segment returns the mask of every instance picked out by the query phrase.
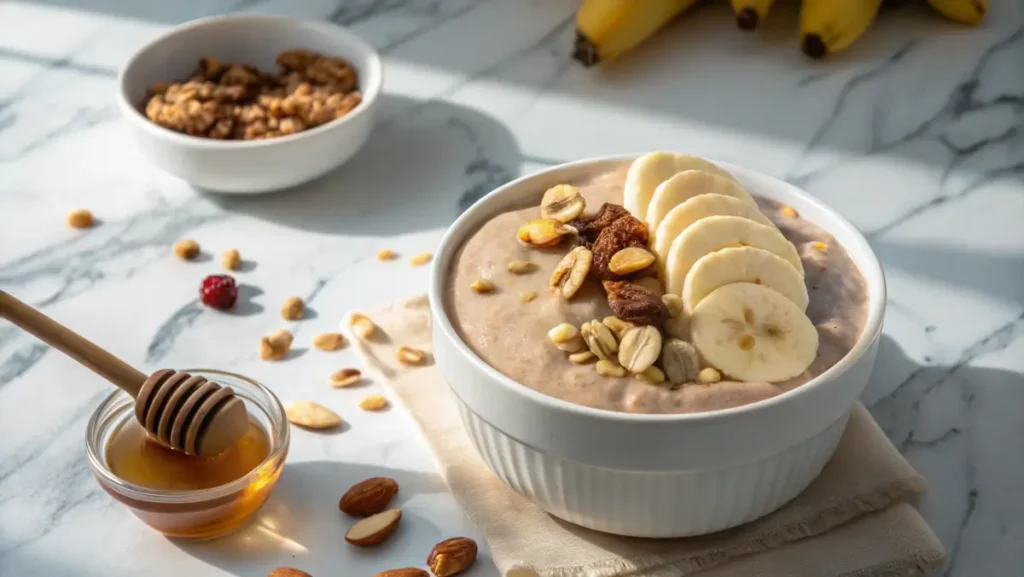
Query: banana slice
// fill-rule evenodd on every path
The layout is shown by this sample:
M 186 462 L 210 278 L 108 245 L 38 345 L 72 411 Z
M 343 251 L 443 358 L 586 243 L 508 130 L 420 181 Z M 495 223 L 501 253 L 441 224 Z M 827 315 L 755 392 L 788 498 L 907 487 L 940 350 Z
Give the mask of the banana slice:
M 757 208 L 735 198 L 717 194 L 702 194 L 689 199 L 669 211 L 654 232 L 651 246 L 658 260 L 660 274 L 664 274 L 670 247 L 674 240 L 690 226 L 699 220 L 711 216 L 738 216 L 767 226 L 774 227 L 773 223 Z
M 748 382 L 779 382 L 799 375 L 807 369 L 816 357 L 818 345 L 818 333 L 808 317 L 789 299 L 772 289 L 752 283 L 734 283 L 717 288 L 697 304 L 690 319 L 692 343 L 705 361 L 733 379 Z
M 755 200 L 747 191 L 734 180 L 700 170 L 687 170 L 676 174 L 660 184 L 655 190 L 647 210 L 645 219 L 650 229 L 655 231 L 668 212 L 678 205 L 692 198 L 702 194 L 719 194 L 739 199 L 757 208 Z
M 687 170 L 700 170 L 734 180 L 733 176 L 723 169 L 708 161 L 697 157 L 670 152 L 658 151 L 640 157 L 631 164 L 626 177 L 623 206 L 635 217 L 642 220 L 646 217 L 648 206 L 657 186 L 677 173 Z
M 681 295 L 687 274 L 697 261 L 705 255 L 725 248 L 747 246 L 763 249 L 780 257 L 791 265 L 803 276 L 803 266 L 795 246 L 784 237 L 778 229 L 758 223 L 746 218 L 734 216 L 709 216 L 698 221 L 689 227 L 672 242 L 665 265 L 665 281 L 666 293 Z
M 792 266 L 782 258 L 763 249 L 748 246 L 722 249 L 705 255 L 698 260 L 685 276 L 681 297 L 685 311 L 690 314 L 700 301 L 719 287 L 729 284 L 741 282 L 752 283 L 768 287 L 778 292 L 790 300 L 802 311 L 806 311 L 809 300 L 808 294 L 802 275 Z

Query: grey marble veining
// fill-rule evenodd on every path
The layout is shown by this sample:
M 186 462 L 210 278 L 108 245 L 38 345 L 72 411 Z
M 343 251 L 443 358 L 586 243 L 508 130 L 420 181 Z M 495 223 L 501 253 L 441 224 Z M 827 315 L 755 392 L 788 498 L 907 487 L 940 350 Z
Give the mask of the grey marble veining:
M 277 565 L 297 565 L 316 575 L 370 573 L 385 568 L 378 556 L 355 556 L 341 545 L 342 524 L 331 510 L 346 484 L 377 473 L 401 479 L 409 525 L 387 549 L 387 566 L 420 565 L 426 549 L 442 536 L 476 533 L 446 492 L 416 431 L 400 411 L 365 415 L 354 407 L 365 391 L 334 390 L 324 384 L 330 371 L 357 362 L 350 349 L 329 357 L 308 352 L 308 338 L 336 326 L 345 312 L 425 290 L 426 270 L 405 264 L 410 255 L 432 248 L 455 216 L 487 191 L 521 174 L 571 159 L 665 148 L 736 162 L 785 178 L 827 201 L 864 231 L 885 265 L 890 297 L 882 349 L 864 400 L 895 444 L 933 485 L 921 509 L 950 552 L 949 576 L 1024 575 L 1024 451 L 1024 197 L 1024 1 L 994 1 L 990 19 L 977 30 L 950 25 L 914 3 L 886 11 L 853 50 L 822 63 L 807 62 L 795 48 L 796 9 L 781 2 L 758 36 L 737 33 L 725 2 L 702 7 L 611 67 L 585 70 L 569 60 L 574 2 L 471 0 L 222 0 L 175 2 L 108 0 L 35 0 L 0 3 L 0 284 L 142 368 L 216 366 L 246 373 L 268 384 L 283 398 L 309 398 L 335 407 L 351 426 L 334 437 L 296 432 L 288 471 L 258 520 L 233 538 L 207 545 L 172 543 L 149 531 L 94 484 L 83 453 L 84 424 L 110 386 L 9 325 L 0 326 L 0 575 L 263 575 Z M 117 70 L 136 47 L 168 27 L 192 18 L 235 10 L 326 19 L 351 27 L 381 51 L 387 68 L 380 122 L 365 149 L 345 168 L 288 194 L 238 198 L 201 194 L 145 164 L 133 148 L 113 100 Z M 233 246 L 243 252 L 242 303 L 231 316 L 208 310 L 197 302 L 198 279 L 217 270 L 218 253 Z M 286 363 L 266 364 L 256 358 L 256 338 L 286 325 L 296 333 L 296 350 Z M 301 323 L 280 322 L 276 309 L 291 294 L 305 298 L 312 312 Z M 66 229 L 63 215 L 79 205 L 93 210 L 101 225 L 84 233 Z M 195 264 L 175 260 L 169 246 L 184 236 L 200 241 L 206 256 Z M 379 263 L 374 254 L 386 246 L 404 255 L 398 262 Z M 493 574 L 485 559 L 475 574 Z M 53 409 L 38 415 L 43 398 Z

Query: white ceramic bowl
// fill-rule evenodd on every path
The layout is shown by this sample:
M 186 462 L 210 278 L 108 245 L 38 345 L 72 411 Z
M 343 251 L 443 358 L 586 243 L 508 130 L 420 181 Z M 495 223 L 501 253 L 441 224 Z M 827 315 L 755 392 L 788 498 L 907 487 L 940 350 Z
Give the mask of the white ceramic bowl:
M 491 217 L 507 209 L 539 201 L 545 188 L 580 177 L 583 173 L 618 166 L 634 157 L 616 157 L 567 163 L 514 181 L 485 196 L 459 217 L 444 236 L 434 264 L 429 294 L 433 313 L 433 337 L 435 360 L 454 394 L 466 431 L 487 465 L 505 483 L 553 515 L 582 526 L 614 534 L 648 537 L 674 537 L 706 534 L 748 522 L 776 510 L 801 492 L 818 474 L 834 452 L 849 416 L 872 371 L 886 304 L 886 291 L 882 268 L 865 239 L 853 225 L 814 198 L 783 181 L 734 165 L 720 162 L 752 193 L 793 206 L 804 217 L 832 234 L 844 246 L 865 276 L 871 298 L 866 329 L 851 352 L 832 368 L 810 382 L 770 399 L 726 410 L 684 415 L 629 414 L 580 406 L 539 393 L 504 376 L 477 357 L 459 337 L 445 313 L 443 298 L 446 279 L 454 254 L 465 238 Z
M 143 156 L 158 167 L 200 188 L 225 193 L 260 193 L 291 187 L 319 177 L 348 160 L 366 143 L 373 125 L 376 105 L 382 84 L 382 66 L 379 56 L 369 45 L 347 30 L 330 23 L 271 16 L 233 15 L 198 19 L 175 28 L 147 44 L 132 57 L 119 74 L 119 102 Z M 201 57 L 214 56 L 223 62 L 249 64 L 267 72 L 277 71 L 275 60 L 279 52 L 290 49 L 307 49 L 347 59 L 358 72 L 362 101 L 349 115 L 318 127 L 292 135 L 253 141 L 220 141 L 181 134 L 151 123 L 140 110 L 148 88 L 155 83 L 187 78 Z

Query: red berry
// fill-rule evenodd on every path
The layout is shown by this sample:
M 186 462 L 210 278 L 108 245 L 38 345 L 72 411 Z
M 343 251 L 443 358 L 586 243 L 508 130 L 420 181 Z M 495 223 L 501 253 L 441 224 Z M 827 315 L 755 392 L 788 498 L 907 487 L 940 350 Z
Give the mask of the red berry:
M 200 292 L 201 301 L 206 305 L 221 310 L 227 310 L 232 308 L 237 300 L 238 292 L 234 279 L 228 275 L 210 275 L 203 280 L 201 285 Z

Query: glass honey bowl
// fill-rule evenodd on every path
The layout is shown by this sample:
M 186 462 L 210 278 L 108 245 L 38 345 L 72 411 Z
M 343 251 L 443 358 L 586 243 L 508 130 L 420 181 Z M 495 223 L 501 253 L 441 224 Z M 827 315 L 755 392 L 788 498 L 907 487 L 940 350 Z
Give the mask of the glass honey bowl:
M 145 523 L 168 537 L 195 540 L 215 539 L 239 529 L 257 512 L 269 496 L 281 473 L 289 447 L 289 428 L 282 404 L 271 391 L 259 383 L 241 375 L 209 369 L 189 369 L 188 372 L 232 388 L 246 406 L 250 417 L 250 429 L 238 443 L 216 457 L 206 459 L 185 455 L 167 448 L 147 436 L 135 418 L 133 399 L 123 391 L 115 391 L 104 400 L 93 414 L 87 426 L 86 445 L 89 463 L 98 482 L 107 493 L 125 505 Z

